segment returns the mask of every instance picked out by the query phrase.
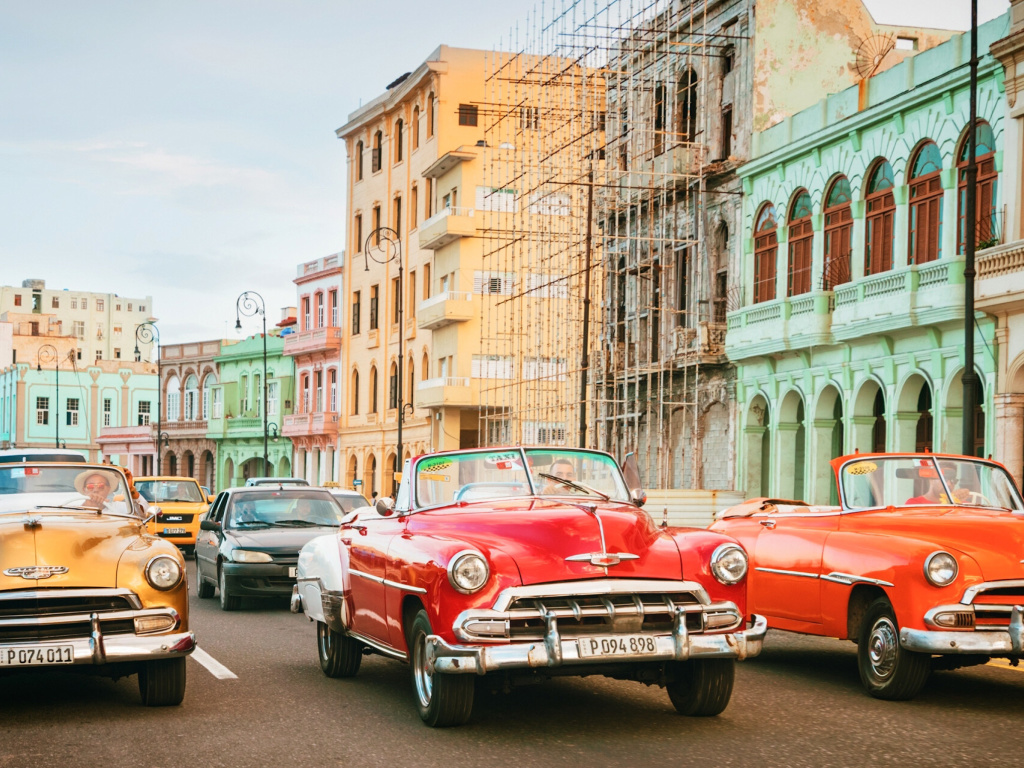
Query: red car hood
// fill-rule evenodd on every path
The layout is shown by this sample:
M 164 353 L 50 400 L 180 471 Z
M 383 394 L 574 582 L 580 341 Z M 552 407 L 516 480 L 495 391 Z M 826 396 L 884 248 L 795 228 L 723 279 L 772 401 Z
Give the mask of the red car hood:
M 609 502 L 597 503 L 596 515 L 600 517 L 608 553 L 638 555 L 637 559 L 626 559 L 606 569 L 587 562 L 568 561 L 570 556 L 602 553 L 600 529 L 594 515 L 575 504 L 550 500 L 534 499 L 471 503 L 418 513 L 408 519 L 409 532 L 465 542 L 482 550 L 500 550 L 515 560 L 523 585 L 589 578 L 633 578 L 682 579 L 682 571 L 679 552 L 672 538 L 659 530 L 645 512 L 631 505 Z
M 909 537 L 935 544 L 936 548 L 962 553 L 975 559 L 987 581 L 1024 578 L 1024 516 L 998 510 L 967 507 L 923 507 L 913 509 L 883 510 L 844 515 L 841 525 L 843 530 Z

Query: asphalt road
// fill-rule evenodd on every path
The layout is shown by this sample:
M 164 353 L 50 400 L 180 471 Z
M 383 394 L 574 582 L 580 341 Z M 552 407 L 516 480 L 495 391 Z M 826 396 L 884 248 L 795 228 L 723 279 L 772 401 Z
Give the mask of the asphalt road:
M 334 680 L 323 677 L 316 660 L 314 626 L 288 611 L 286 603 L 244 602 L 240 613 L 221 613 L 215 600 L 199 600 L 192 594 L 192 622 L 202 650 L 236 677 L 217 677 L 195 659 L 189 659 L 187 696 L 180 708 L 152 709 L 141 707 L 135 678 L 113 680 L 73 674 L 23 674 L 0 679 L 0 766 L 130 766 L 448 766 L 680 766 L 1016 766 L 1024 765 L 1024 667 L 990 666 L 934 674 L 918 700 L 901 703 L 878 702 L 861 691 L 852 644 L 770 632 L 762 656 L 740 664 L 730 707 L 718 718 L 683 718 L 675 713 L 664 690 L 599 678 L 567 678 L 502 694 L 479 694 L 471 723 L 455 729 L 429 729 L 422 724 L 415 711 L 406 666 L 377 656 L 366 657 L 355 679 Z

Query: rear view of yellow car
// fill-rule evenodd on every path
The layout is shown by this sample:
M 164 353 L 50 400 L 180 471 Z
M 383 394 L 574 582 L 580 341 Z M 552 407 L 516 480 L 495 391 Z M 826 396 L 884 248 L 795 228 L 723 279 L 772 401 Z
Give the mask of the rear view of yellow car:
M 178 705 L 183 699 L 186 681 L 186 656 L 194 650 L 196 640 L 188 625 L 188 598 L 183 556 L 176 546 L 146 533 L 141 505 L 133 499 L 127 475 L 118 466 L 28 461 L 0 464 L 0 624 L 0 677 L 44 670 L 88 670 L 116 678 L 137 673 L 142 702 L 150 706 Z
M 156 517 L 148 526 L 148 531 L 152 534 L 168 540 L 181 547 L 194 550 L 201 515 L 206 512 L 209 506 L 209 500 L 196 480 L 189 477 L 167 476 L 136 477 L 133 484 L 142 497 L 150 504 L 160 508 Z

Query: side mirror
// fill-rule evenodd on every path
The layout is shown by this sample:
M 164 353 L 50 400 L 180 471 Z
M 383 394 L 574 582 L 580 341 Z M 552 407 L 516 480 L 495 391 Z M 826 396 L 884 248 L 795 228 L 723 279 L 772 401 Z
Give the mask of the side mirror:
M 200 521 L 200 529 L 210 531 L 220 531 L 222 527 L 220 523 L 215 521 L 204 519 Z
M 395 512 L 394 507 L 394 501 L 389 497 L 379 497 L 375 504 L 375 509 L 378 515 L 385 517 L 393 516 Z
M 643 507 L 647 499 L 646 493 L 642 490 L 630 490 L 630 499 L 633 504 L 638 507 Z
M 215 497 L 212 495 L 208 495 L 207 498 L 208 503 L 211 504 L 215 501 Z

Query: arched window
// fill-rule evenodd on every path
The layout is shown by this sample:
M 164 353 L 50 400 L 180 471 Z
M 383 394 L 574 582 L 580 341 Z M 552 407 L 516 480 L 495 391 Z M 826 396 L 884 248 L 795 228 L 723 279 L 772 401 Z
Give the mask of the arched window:
M 376 473 L 377 464 L 375 457 L 371 454 L 366 465 L 366 476 L 367 484 L 364 493 L 368 495 L 372 498 L 372 494 L 377 490 Z
M 382 132 L 379 130 L 374 133 L 371 160 L 371 172 L 375 173 L 381 170 L 382 164 Z
M 895 200 L 893 192 L 894 184 L 894 175 L 892 167 L 886 159 L 877 160 L 869 177 L 866 193 L 867 222 L 866 235 L 865 275 L 872 275 L 891 270 L 893 266 Z
M 410 356 L 407 361 L 408 373 L 408 387 L 405 402 L 411 405 L 414 404 L 415 378 L 414 371 L 414 362 L 412 356 Z
M 825 248 L 822 286 L 824 290 L 833 290 L 835 286 L 849 282 L 851 278 L 850 258 L 852 246 L 851 186 L 846 176 L 839 176 L 832 184 L 826 197 L 824 213 Z
M 762 207 L 756 220 L 755 231 L 754 302 L 758 303 L 773 300 L 775 296 L 777 261 L 777 225 L 775 207 L 769 203 L 765 203 Z
M 352 415 L 359 415 L 359 376 L 358 371 L 353 371 L 351 379 L 351 411 Z
M 393 362 L 390 367 L 389 380 L 389 386 L 388 409 L 397 409 L 398 405 L 398 389 L 399 381 L 398 383 L 397 365 Z
M 337 413 L 337 371 L 335 368 L 331 368 L 328 375 L 329 391 L 329 409 L 331 413 Z
M 378 413 L 378 375 L 376 367 L 372 367 L 370 374 L 370 391 L 369 395 L 370 409 L 370 413 Z
M 166 404 L 167 422 L 177 422 L 180 417 L 180 380 L 176 375 L 172 375 L 168 380 L 167 387 Z
M 412 114 L 412 118 L 410 127 L 411 141 L 411 146 L 413 150 L 419 149 L 419 119 L 420 111 L 418 106 L 414 106 Z
M 207 420 L 210 416 L 210 407 L 212 400 L 211 390 L 217 383 L 217 379 L 215 374 L 211 373 L 204 378 L 202 388 L 202 420 Z
M 302 375 L 302 395 L 301 412 L 306 413 L 310 412 L 310 377 L 308 373 Z
M 355 169 L 356 181 L 361 181 L 363 178 L 363 163 L 364 145 L 361 140 L 356 143 L 355 154 Z
M 255 404 L 256 417 L 262 417 L 263 399 L 263 392 L 261 384 L 261 378 L 260 374 L 253 374 L 253 396 Z
M 811 251 L 813 232 L 811 221 L 811 200 L 806 190 L 799 190 L 790 208 L 788 220 L 788 257 L 787 296 L 795 296 L 809 292 L 811 288 Z
M 316 294 L 317 327 L 321 328 L 325 327 L 325 314 L 324 293 L 321 291 Z
M 678 140 L 682 142 L 695 142 L 697 130 L 698 82 L 697 75 L 691 70 L 687 70 L 677 81 L 676 96 L 676 131 Z
M 928 263 L 941 257 L 942 206 L 942 186 L 940 177 L 942 168 L 941 154 L 934 142 L 928 141 L 919 148 L 911 165 L 909 191 L 910 209 L 909 260 L 914 264 Z
M 198 418 L 199 406 L 199 385 L 198 378 L 193 374 L 186 379 L 184 394 L 184 420 L 189 421 L 193 421 Z
M 426 134 L 428 138 L 433 137 L 434 133 L 435 120 L 434 113 L 435 100 L 433 92 L 428 94 L 426 102 L 426 120 L 427 118 Z
M 404 121 L 400 119 L 396 121 L 394 128 L 394 162 L 397 163 L 403 161 L 403 149 L 404 151 L 403 139 Z
M 991 127 L 987 122 L 979 121 L 976 125 L 976 146 L 975 157 L 977 168 L 975 220 L 975 246 L 984 248 L 997 243 L 1000 234 L 996 214 L 995 204 L 997 197 L 997 174 L 995 166 L 995 142 Z M 967 186 L 966 171 L 968 162 L 969 144 L 967 132 L 965 131 L 957 166 L 958 182 L 958 254 L 965 253 L 966 237 L 966 194 Z
M 315 412 L 322 413 L 324 409 L 323 390 L 323 369 L 316 369 L 314 373 L 315 408 Z

